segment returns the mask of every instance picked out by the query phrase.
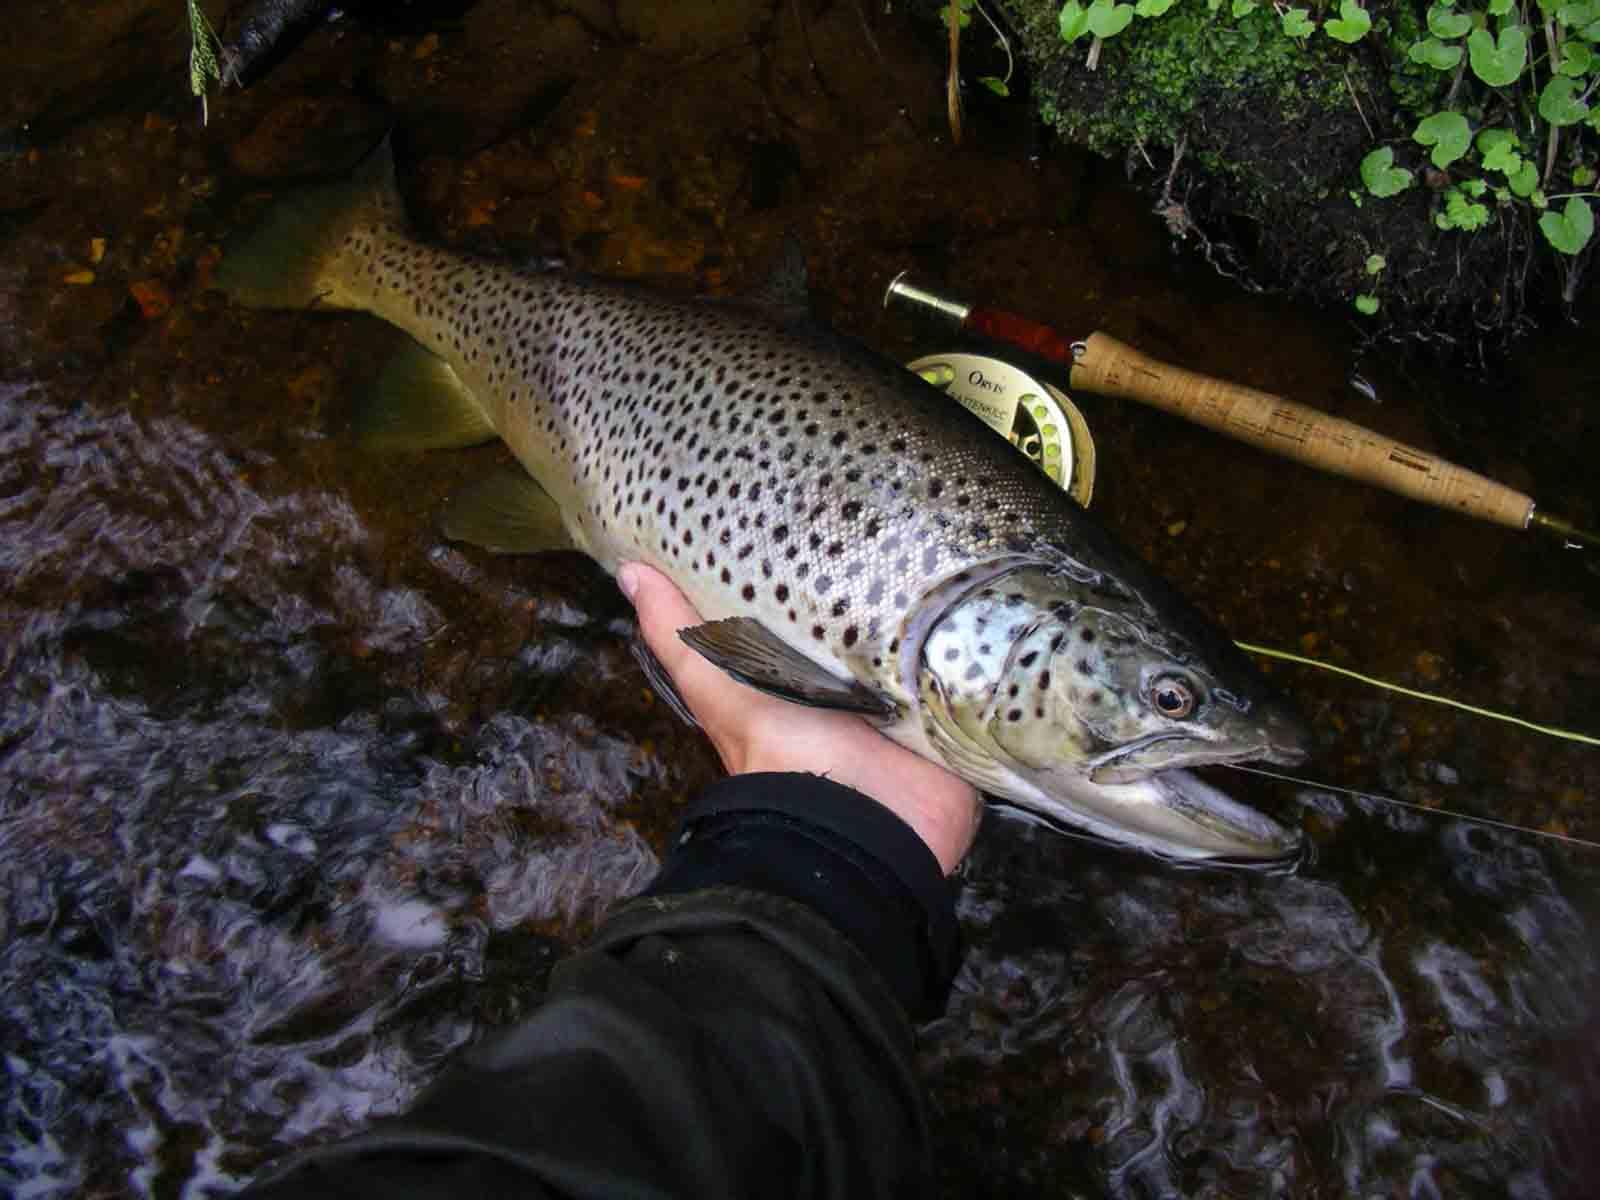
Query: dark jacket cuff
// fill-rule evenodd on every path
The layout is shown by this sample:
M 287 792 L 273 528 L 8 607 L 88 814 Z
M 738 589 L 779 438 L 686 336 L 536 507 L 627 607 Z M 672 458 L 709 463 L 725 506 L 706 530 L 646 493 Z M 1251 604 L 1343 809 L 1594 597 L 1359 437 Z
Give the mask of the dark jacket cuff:
M 808 906 L 846 936 L 879 971 L 906 1011 L 916 1020 L 932 1019 L 943 1012 L 959 954 L 953 885 L 945 879 L 932 852 L 901 818 L 868 796 L 820 776 L 800 773 L 761 773 L 732 776 L 711 786 L 689 805 L 660 873 L 646 894 L 659 896 L 723 886 L 768 892 Z

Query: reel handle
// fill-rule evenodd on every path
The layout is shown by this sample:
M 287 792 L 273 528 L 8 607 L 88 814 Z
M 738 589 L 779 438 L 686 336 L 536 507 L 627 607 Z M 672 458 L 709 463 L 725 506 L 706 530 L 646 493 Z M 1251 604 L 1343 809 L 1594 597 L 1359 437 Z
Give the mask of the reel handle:
M 1268 393 L 1161 362 L 1104 333 L 1095 332 L 1080 347 L 1070 371 L 1070 386 L 1150 405 L 1259 448 L 1330 473 L 1373 484 L 1410 498 L 1516 529 L 1528 529 L 1536 506 L 1531 497 L 1479 474 L 1354 423 Z

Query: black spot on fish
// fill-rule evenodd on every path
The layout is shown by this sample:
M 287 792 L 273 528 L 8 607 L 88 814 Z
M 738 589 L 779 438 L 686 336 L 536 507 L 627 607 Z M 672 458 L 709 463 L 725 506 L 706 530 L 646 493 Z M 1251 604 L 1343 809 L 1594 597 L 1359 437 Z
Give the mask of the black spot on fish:
M 846 628 L 843 635 L 843 643 L 847 648 L 853 646 L 858 639 L 859 635 L 858 629 L 855 625 Z
M 1037 652 L 1029 652 L 1019 660 L 1020 665 L 1025 669 L 1031 667 L 1038 656 Z

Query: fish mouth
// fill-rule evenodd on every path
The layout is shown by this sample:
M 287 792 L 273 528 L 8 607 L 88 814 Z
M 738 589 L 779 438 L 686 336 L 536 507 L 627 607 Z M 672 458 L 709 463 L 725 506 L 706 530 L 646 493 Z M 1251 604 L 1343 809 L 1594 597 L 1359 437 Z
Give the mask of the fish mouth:
M 1304 760 L 1308 753 L 1302 744 L 1271 742 L 1244 745 L 1230 751 L 1178 732 L 1156 733 L 1116 747 L 1086 761 L 1087 774 L 1092 783 L 1109 785 L 1126 784 L 1186 767 L 1260 762 L 1291 766 Z M 1180 748 L 1174 751 L 1172 743 L 1177 743 Z
M 1257 869 L 1292 869 L 1304 852 L 1302 836 L 1228 795 L 1185 768 L 1253 762 L 1293 764 L 1307 757 L 1303 745 L 1270 741 L 1227 749 L 1175 732 L 1155 734 L 1104 752 L 1086 763 L 1087 770 L 1073 780 L 1054 773 L 1049 789 L 1070 804 L 1074 820 L 1107 837 L 1176 863 L 1247 866 Z
M 1304 854 L 1301 834 L 1234 799 L 1189 771 L 1176 768 L 1147 773 L 1124 783 L 1101 783 L 1082 777 L 1062 788 L 1071 803 L 1072 821 L 1106 837 L 1176 863 L 1247 866 L 1258 869 L 1292 869 Z

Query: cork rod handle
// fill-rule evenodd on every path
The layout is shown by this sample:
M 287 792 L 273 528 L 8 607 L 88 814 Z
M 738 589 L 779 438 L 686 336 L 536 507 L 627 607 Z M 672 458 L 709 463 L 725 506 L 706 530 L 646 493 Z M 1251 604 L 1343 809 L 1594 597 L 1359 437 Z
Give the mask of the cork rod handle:
M 1151 405 L 1272 453 L 1327 471 L 1379 486 L 1414 499 L 1517 529 L 1526 528 L 1535 507 L 1531 498 L 1485 477 L 1363 427 L 1273 395 L 1160 362 L 1103 333 L 1092 333 L 1070 371 L 1072 387 Z

